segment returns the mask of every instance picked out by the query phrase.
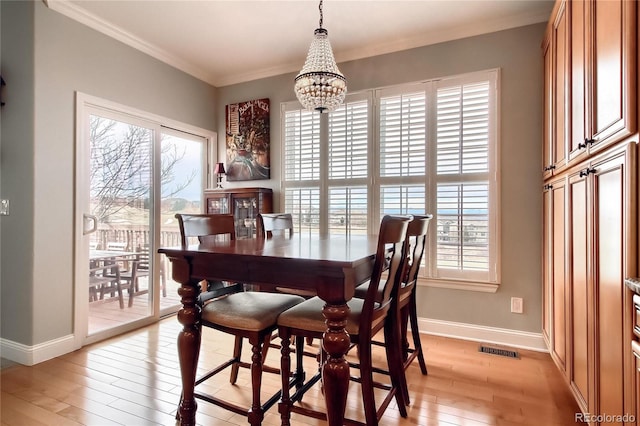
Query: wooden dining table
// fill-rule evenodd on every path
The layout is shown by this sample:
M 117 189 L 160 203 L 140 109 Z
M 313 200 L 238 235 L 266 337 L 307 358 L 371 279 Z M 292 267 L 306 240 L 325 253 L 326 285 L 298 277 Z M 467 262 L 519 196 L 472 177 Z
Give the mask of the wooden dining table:
M 178 291 L 181 298 L 182 307 L 178 313 L 178 320 L 183 326 L 178 337 L 178 349 L 183 389 L 182 400 L 179 410 L 181 425 L 194 425 L 197 406 L 194 396 L 195 377 L 201 342 L 201 333 L 199 325 L 201 312 L 196 302 L 200 289 L 199 282 L 204 279 L 233 281 L 254 284 L 267 291 L 280 287 L 309 290 L 314 290 L 326 302 L 323 311 L 327 325 L 322 344 L 328 356 L 322 367 L 322 376 L 328 424 L 332 426 L 343 426 L 349 379 L 349 366 L 344 356 L 350 347 L 350 339 L 345 327 L 349 311 L 347 301 L 353 297 L 355 287 L 370 278 L 378 237 L 371 235 L 341 236 L 335 235 L 295 235 L 291 238 L 277 237 L 266 239 L 241 239 L 221 241 L 211 241 L 186 247 L 160 248 L 159 253 L 166 255 L 172 263 L 172 277 L 182 285 Z

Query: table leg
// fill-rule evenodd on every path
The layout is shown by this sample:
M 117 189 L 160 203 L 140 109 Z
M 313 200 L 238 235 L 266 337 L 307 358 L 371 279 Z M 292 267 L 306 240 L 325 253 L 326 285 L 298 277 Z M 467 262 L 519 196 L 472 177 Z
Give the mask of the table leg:
M 182 395 L 178 411 L 181 426 L 192 426 L 196 424 L 195 420 L 197 405 L 194 396 L 194 391 L 196 376 L 196 372 L 201 342 L 201 329 L 200 324 L 201 308 L 195 303 L 200 290 L 197 282 L 192 282 L 188 276 L 189 266 L 185 260 L 173 260 L 173 279 L 181 283 L 178 293 L 181 297 L 181 302 L 183 306 L 179 311 L 177 317 L 183 328 L 179 333 L 177 341 L 182 383 Z
M 328 356 L 322 368 L 322 375 L 327 417 L 329 426 L 343 426 L 344 418 L 349 382 L 349 365 L 344 356 L 350 347 L 350 338 L 345 328 L 350 308 L 346 304 L 338 305 L 325 304 L 323 311 L 328 328 L 323 337 L 323 347 Z

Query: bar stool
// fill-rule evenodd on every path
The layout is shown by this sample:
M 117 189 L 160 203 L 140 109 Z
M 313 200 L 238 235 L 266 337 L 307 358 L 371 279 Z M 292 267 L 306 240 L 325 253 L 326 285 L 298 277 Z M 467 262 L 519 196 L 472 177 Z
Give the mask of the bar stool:
M 358 347 L 360 378 L 366 423 L 349 420 L 349 423 L 364 424 L 368 426 L 376 426 L 391 401 L 395 398 L 401 415 L 406 418 L 407 414 L 400 384 L 395 380 L 403 373 L 394 370 L 401 366 L 399 335 L 391 327 L 391 322 L 385 320 L 388 314 L 392 314 L 392 302 L 396 295 L 406 263 L 406 252 L 405 245 L 406 233 L 411 216 L 385 216 L 381 223 L 375 260 L 370 281 L 372 284 L 364 299 L 353 299 L 348 302 L 350 310 L 346 328 L 352 340 Z M 290 412 L 326 420 L 326 413 L 295 404 L 320 378 L 320 371 L 303 384 L 304 374 L 302 363 L 302 353 L 299 349 L 302 337 L 322 338 L 326 328 L 325 319 L 322 313 L 324 302 L 316 296 L 281 313 L 278 319 L 278 332 L 282 340 L 281 361 L 282 396 L 279 406 L 282 425 L 290 426 Z M 391 386 L 373 381 L 371 337 L 383 328 L 387 347 L 388 366 L 391 372 Z M 289 395 L 290 377 L 290 336 L 296 336 L 296 393 Z M 384 389 L 388 391 L 383 401 L 376 407 L 374 388 Z M 379 285 L 382 291 L 377 292 Z
M 219 397 L 200 391 L 194 392 L 194 397 L 208 402 L 238 414 L 245 415 L 252 426 L 260 425 L 264 417 L 264 412 L 279 400 L 280 392 L 275 393 L 266 402 L 261 403 L 260 395 L 263 372 L 279 373 L 278 369 L 267 368 L 263 364 L 262 345 L 270 340 L 271 333 L 277 329 L 277 318 L 280 313 L 305 300 L 301 296 L 272 293 L 244 292 L 240 284 L 232 286 L 231 294 L 224 294 L 228 286 L 209 292 L 212 300 L 199 300 L 202 310 L 200 325 L 230 334 L 236 337 L 232 358 L 214 368 L 196 380 L 196 386 L 211 378 L 228 367 L 233 368 L 230 380 L 232 384 L 236 381 L 238 367 L 250 368 L 251 375 L 252 402 L 248 409 L 223 398 L 225 392 L 221 392 Z M 229 234 L 231 239 L 235 238 L 235 228 L 233 215 L 185 215 L 177 214 L 184 246 L 187 235 L 197 234 L 202 244 L 214 235 Z M 251 362 L 242 362 L 241 357 L 242 339 L 247 338 L 252 347 Z

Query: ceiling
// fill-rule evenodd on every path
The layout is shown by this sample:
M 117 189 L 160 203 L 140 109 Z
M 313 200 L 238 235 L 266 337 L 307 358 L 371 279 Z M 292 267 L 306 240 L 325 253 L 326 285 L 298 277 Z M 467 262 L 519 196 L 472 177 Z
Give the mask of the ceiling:
M 215 86 L 219 87 L 300 70 L 304 62 L 313 34 L 319 23 L 319 2 L 315 0 L 163 0 L 43 0 L 48 7 L 125 43 Z M 323 4 L 323 27 L 327 29 L 337 63 L 530 24 L 548 20 L 554 2 L 550 0 L 412 0 L 326 0 Z

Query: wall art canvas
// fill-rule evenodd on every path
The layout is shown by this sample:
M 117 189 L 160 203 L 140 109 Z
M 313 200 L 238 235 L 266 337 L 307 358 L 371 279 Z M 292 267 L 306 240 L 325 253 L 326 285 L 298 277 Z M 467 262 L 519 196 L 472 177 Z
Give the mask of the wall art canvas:
M 228 181 L 240 181 L 270 179 L 270 108 L 269 99 L 265 98 L 234 104 L 226 105 L 226 154 L 227 158 L 226 175 Z

